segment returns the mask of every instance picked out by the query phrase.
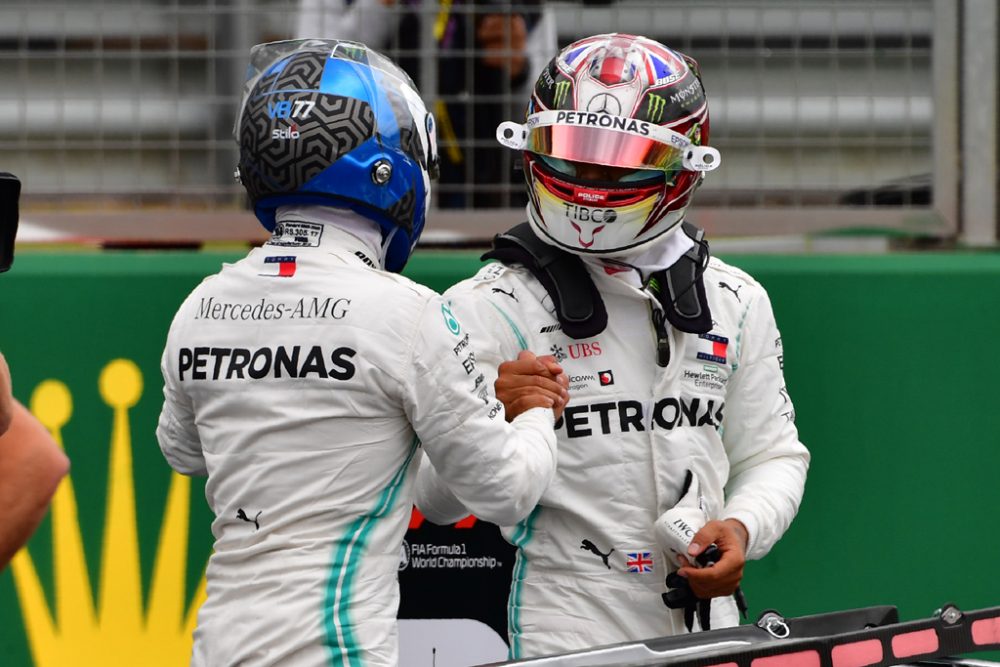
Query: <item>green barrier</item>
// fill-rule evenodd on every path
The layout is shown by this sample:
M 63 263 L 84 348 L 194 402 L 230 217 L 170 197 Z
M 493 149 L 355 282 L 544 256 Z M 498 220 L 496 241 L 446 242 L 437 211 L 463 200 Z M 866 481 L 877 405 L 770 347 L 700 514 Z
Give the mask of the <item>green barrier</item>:
M 970 610 L 1000 604 L 1000 584 L 994 569 L 1000 549 L 997 526 L 1000 413 L 994 407 L 995 342 L 1000 331 L 996 294 L 1000 281 L 1000 255 L 923 254 L 877 257 L 732 256 L 726 259 L 754 274 L 770 291 L 784 339 L 786 377 L 803 439 L 814 455 L 804 505 L 790 532 L 765 561 L 749 565 L 744 586 L 753 616 L 769 607 L 791 616 L 879 604 L 898 605 L 902 619 L 924 618 L 945 601 Z M 24 254 L 1 280 L 0 345 L 11 366 L 16 394 L 52 429 L 72 460 L 71 479 L 59 488 L 52 511 L 28 546 L 0 576 L 0 651 L 8 665 L 186 665 L 205 562 L 211 549 L 210 513 L 203 499 L 203 483 L 173 475 L 162 459 L 153 435 L 161 401 L 159 358 L 172 315 L 187 293 L 206 275 L 240 255 L 216 253 Z M 439 290 L 476 271 L 477 253 L 421 253 L 412 260 L 406 274 Z

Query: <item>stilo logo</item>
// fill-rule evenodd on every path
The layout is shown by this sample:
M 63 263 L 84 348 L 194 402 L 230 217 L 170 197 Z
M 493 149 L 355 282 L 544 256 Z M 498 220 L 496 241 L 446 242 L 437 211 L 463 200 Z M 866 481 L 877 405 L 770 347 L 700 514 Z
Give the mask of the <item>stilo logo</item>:
M 100 567 L 88 566 L 86 547 L 93 545 L 83 539 L 74 482 L 80 481 L 85 496 L 105 492 L 94 488 L 91 476 L 76 480 L 69 476 L 60 483 L 51 505 L 52 551 L 52 577 L 47 576 L 49 567 L 39 569 L 28 547 L 18 552 L 10 563 L 33 663 L 39 667 L 70 665 L 150 664 L 177 665 L 190 661 L 197 610 L 206 598 L 206 584 L 200 563 L 194 573 L 201 580 L 192 598 L 187 592 L 187 567 L 190 561 L 188 540 L 191 479 L 172 472 L 161 527 L 147 589 L 140 553 L 140 529 L 137 511 L 129 410 L 138 404 L 143 392 L 143 377 L 133 361 L 117 358 L 103 368 L 98 381 L 101 399 L 112 409 L 104 532 Z M 50 378 L 37 386 L 30 399 L 30 409 L 61 446 L 63 429 L 73 416 L 73 397 L 65 383 Z M 101 572 L 98 590 L 93 594 L 90 572 Z M 48 595 L 43 584 L 47 578 L 51 588 Z
M 272 131 L 272 139 L 279 140 L 288 139 L 295 140 L 300 138 L 301 134 L 297 124 L 293 124 L 288 129 L 281 129 L 277 128 Z
M 609 369 L 610 370 L 599 371 L 598 376 L 601 386 L 607 386 L 614 385 L 614 378 L 613 371 Z

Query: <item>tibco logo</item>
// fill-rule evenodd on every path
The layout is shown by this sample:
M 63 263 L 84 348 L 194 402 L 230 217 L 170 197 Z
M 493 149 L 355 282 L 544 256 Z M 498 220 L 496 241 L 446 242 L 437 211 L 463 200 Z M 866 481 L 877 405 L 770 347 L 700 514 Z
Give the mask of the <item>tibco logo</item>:
M 613 223 L 617 218 L 617 214 L 615 210 L 611 209 L 596 209 L 564 202 L 564 211 L 566 216 L 575 220 L 583 222 L 604 223 Z
M 298 128 L 297 124 L 293 124 L 288 129 L 279 129 L 277 128 L 272 131 L 272 139 L 280 140 L 283 139 L 299 139 L 301 135 Z

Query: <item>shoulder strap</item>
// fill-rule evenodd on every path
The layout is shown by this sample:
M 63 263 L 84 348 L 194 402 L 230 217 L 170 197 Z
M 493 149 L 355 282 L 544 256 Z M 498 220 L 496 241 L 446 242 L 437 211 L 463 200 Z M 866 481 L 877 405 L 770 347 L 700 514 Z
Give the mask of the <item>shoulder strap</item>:
M 706 333 L 712 330 L 712 321 L 702 277 L 709 258 L 709 245 L 704 239 L 704 230 L 684 220 L 681 230 L 694 241 L 695 245 L 676 262 L 665 270 L 654 274 L 653 278 L 662 278 L 665 283 L 658 292 L 658 296 L 668 321 L 678 330 L 688 333 Z
M 520 264 L 526 267 L 544 287 L 553 301 L 558 319 L 565 333 L 575 339 L 591 338 L 601 333 L 607 327 L 607 312 L 602 298 L 580 258 L 546 243 L 537 237 L 528 223 L 524 222 L 495 237 L 492 250 L 482 255 L 481 259 L 496 259 L 505 264 Z M 696 244 L 670 267 L 653 275 L 648 284 L 656 294 L 671 325 L 685 333 L 707 333 L 714 327 L 702 277 L 709 258 L 709 248 L 702 229 L 686 221 L 682 223 L 682 231 Z
M 536 236 L 527 221 L 495 237 L 492 250 L 482 255 L 481 259 L 495 259 L 507 265 L 518 263 L 528 269 L 547 291 L 554 303 L 556 314 L 564 333 L 575 339 L 591 338 L 601 333 L 607 326 L 607 313 L 603 300 L 585 266 L 580 258 L 544 242 Z

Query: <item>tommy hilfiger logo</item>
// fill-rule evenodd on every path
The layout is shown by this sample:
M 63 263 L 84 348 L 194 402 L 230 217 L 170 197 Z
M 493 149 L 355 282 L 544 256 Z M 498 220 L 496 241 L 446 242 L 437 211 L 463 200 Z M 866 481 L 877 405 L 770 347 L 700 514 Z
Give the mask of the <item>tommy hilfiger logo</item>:
M 700 334 L 699 339 L 711 342 L 711 352 L 697 352 L 697 359 L 720 364 L 727 364 L 727 351 L 729 339 L 726 337 L 710 333 L 708 334 Z
M 264 258 L 264 265 L 263 270 L 259 275 L 263 276 L 280 277 L 289 278 L 295 276 L 297 264 L 295 256 L 269 256 Z

